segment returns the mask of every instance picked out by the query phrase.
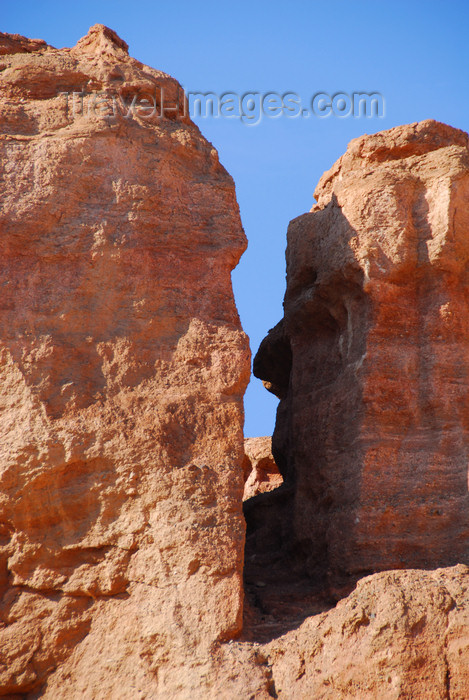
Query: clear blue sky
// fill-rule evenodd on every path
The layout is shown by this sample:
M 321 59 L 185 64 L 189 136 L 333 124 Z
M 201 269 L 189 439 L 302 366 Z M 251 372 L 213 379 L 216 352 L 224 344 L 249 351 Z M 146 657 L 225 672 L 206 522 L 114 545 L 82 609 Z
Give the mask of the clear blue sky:
M 352 137 L 431 117 L 469 131 L 469 3 L 465 0 L 406 0 L 381 1 L 373 0 L 271 1 L 202 2 L 131 2 L 84 0 L 77 3 L 0 0 L 0 30 L 43 39 L 56 47 L 71 46 L 95 23 L 107 24 L 128 42 L 132 56 L 177 78 L 187 91 L 281 93 L 296 92 L 305 104 L 316 92 L 380 92 L 386 100 L 384 118 L 265 118 L 255 126 L 249 126 L 236 119 L 196 119 L 203 133 L 217 147 L 222 162 L 235 179 L 243 223 L 250 245 L 233 276 L 236 302 L 254 354 L 265 333 L 282 317 L 282 302 L 285 286 L 285 258 L 286 231 L 289 220 L 310 209 L 317 180 L 344 151 Z M 276 399 L 267 393 L 258 380 L 253 379 L 246 395 L 246 436 L 271 434 L 275 419 Z

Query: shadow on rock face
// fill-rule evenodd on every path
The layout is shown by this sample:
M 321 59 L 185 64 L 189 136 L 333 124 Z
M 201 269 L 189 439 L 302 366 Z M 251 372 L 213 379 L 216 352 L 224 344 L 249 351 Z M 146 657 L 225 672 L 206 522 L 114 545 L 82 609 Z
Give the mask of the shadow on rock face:
M 430 121 L 355 140 L 345 154 L 321 180 L 315 195 L 318 201 L 312 211 L 293 220 L 288 228 L 287 281 L 283 320 L 264 339 L 254 361 L 254 372 L 280 400 L 271 448 L 285 482 L 280 489 L 247 501 L 246 587 L 262 572 L 258 607 L 267 611 L 268 586 L 279 591 L 284 582 L 339 600 L 362 576 L 390 569 L 447 567 L 469 560 L 469 543 L 467 535 L 469 421 L 467 417 L 467 365 L 469 254 L 467 242 L 468 218 L 462 203 L 469 193 L 469 164 L 467 134 Z
M 292 222 L 289 229 L 288 286 L 285 301 L 285 317 L 262 342 L 254 361 L 254 373 L 280 400 L 272 443 L 272 450 L 285 484 L 270 493 L 257 496 L 244 504 L 247 532 L 245 575 L 247 590 L 252 589 L 258 607 L 266 615 L 276 611 L 293 625 L 301 618 L 327 608 L 331 603 L 328 576 L 331 564 L 330 539 L 337 536 L 328 522 L 330 508 L 346 511 L 340 527 L 351 528 L 354 518 L 353 504 L 358 500 L 359 480 L 351 478 L 345 491 L 339 483 L 347 478 L 348 465 L 360 463 L 361 453 L 358 439 L 360 422 L 361 388 L 359 378 L 353 369 L 366 351 L 366 330 L 369 325 L 370 305 L 364 289 L 364 275 L 356 263 L 348 242 L 356 235 L 334 198 L 325 211 L 303 215 Z M 331 236 L 331 230 L 336 238 L 333 259 L 327 260 L 329 248 L 316 249 L 314 242 Z M 343 451 L 335 453 L 334 471 L 330 471 L 331 451 L 341 441 Z M 359 334 L 352 331 L 357 327 L 362 330 Z M 295 264 L 301 259 L 301 270 Z M 347 420 L 352 413 L 355 421 Z

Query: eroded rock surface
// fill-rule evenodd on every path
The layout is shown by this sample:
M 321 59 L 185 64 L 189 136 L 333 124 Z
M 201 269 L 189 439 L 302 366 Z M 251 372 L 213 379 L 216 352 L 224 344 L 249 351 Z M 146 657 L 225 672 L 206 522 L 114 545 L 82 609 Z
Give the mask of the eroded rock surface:
M 450 563 L 467 558 L 467 359 L 467 136 L 432 121 L 357 140 L 320 184 L 316 211 L 292 222 L 289 234 L 286 316 L 264 342 L 254 368 L 281 400 L 272 450 L 285 483 L 246 502 L 247 518 L 252 527 L 246 571 L 247 603 L 242 634 L 243 497 L 242 397 L 249 375 L 249 351 L 233 302 L 230 274 L 245 246 L 233 185 L 214 151 L 187 117 L 183 94 L 175 80 L 130 58 L 124 40 L 99 24 L 72 49 L 57 50 L 40 41 L 0 34 L 1 82 L 0 449 L 0 696 L 14 698 L 227 698 L 420 699 L 469 698 L 469 570 L 465 566 L 429 571 L 388 571 L 365 578 L 337 607 L 321 587 L 326 570 L 333 587 L 370 569 Z M 256 475 L 251 485 L 260 490 L 268 441 L 246 444 Z
M 230 274 L 246 245 L 232 180 L 220 164 L 216 152 L 186 115 L 183 92 L 175 80 L 130 58 L 125 42 L 107 28 L 97 24 L 74 48 L 57 50 L 39 41 L 1 34 L 1 113 L 0 414 L 0 694 L 75 698 L 194 697 L 193 690 L 204 686 L 202 663 L 208 664 L 213 643 L 234 637 L 241 631 L 244 522 L 242 515 L 243 397 L 249 374 L 249 350 L 233 300 Z
M 353 140 L 338 162 L 321 179 L 315 193 L 317 203 L 310 212 L 291 221 L 288 232 L 285 317 L 263 342 L 254 364 L 254 371 L 281 398 L 273 442 L 273 455 L 292 492 L 287 546 L 298 550 L 297 566 L 312 577 L 325 577 L 338 590 L 363 574 L 393 568 L 446 566 L 469 561 L 468 478 L 469 428 L 469 295 L 469 164 L 468 135 L 432 120 Z
M 278 487 L 283 483 L 283 479 L 274 460 L 271 449 L 271 443 L 272 441 L 270 436 L 265 436 L 261 437 L 246 438 L 244 442 L 245 454 L 243 465 L 245 482 L 243 500 L 249 499 L 258 494 L 268 492 Z
M 462 700 L 469 696 L 469 569 L 461 566 L 428 572 L 412 570 L 383 572 L 360 580 L 355 591 L 331 610 L 307 619 L 298 628 L 262 647 L 260 653 L 271 674 L 272 685 L 278 697 L 292 700 L 305 699 L 344 700 L 352 698 L 357 700 L 440 699 Z
M 392 570 L 360 579 L 355 590 L 331 609 L 318 599 L 318 613 L 303 619 L 290 619 L 290 631 L 279 636 L 277 624 L 272 616 L 264 615 L 253 625 L 247 626 L 244 641 L 234 641 L 221 647 L 217 653 L 216 663 L 218 672 L 212 676 L 211 689 L 203 698 L 253 698 L 263 700 L 275 697 L 285 700 L 400 700 L 465 700 L 469 695 L 469 570 L 467 566 L 459 566 L 430 571 L 412 570 Z

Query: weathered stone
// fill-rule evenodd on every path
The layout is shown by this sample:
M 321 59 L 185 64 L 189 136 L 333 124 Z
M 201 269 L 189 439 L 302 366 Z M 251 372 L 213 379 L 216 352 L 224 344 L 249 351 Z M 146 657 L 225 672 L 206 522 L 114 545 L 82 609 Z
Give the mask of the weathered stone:
M 244 442 L 245 454 L 243 465 L 245 482 L 243 500 L 245 500 L 261 493 L 268 492 L 278 487 L 284 482 L 272 455 L 271 446 L 271 436 L 262 437 L 246 438 Z
M 469 406 L 467 389 L 469 337 L 469 166 L 468 135 L 432 120 L 353 140 L 343 157 L 322 177 L 315 194 L 318 202 L 311 212 L 291 221 L 288 232 L 287 275 L 284 321 L 264 340 L 254 364 L 256 375 L 282 390 L 272 450 L 280 470 L 293 492 L 288 547 L 302 550 L 297 563 L 311 576 L 327 574 L 332 586 L 339 587 L 366 573 L 392 568 L 446 566 L 469 561 L 469 501 L 468 490 Z M 290 366 L 284 347 L 287 341 L 291 352 Z
M 469 696 L 469 569 L 464 566 L 427 572 L 413 570 L 384 572 L 360 580 L 355 591 L 330 611 L 307 619 L 299 628 L 263 647 L 262 651 L 277 697 L 286 699 L 311 698 L 318 700 L 373 700 L 378 697 L 387 700 L 409 699 L 434 700 L 446 698 L 461 700 Z
M 0 696 L 14 698 L 257 698 L 416 698 L 469 698 L 469 570 L 464 566 L 434 571 L 388 571 L 360 580 L 355 591 L 334 608 L 311 574 L 328 569 L 333 586 L 374 568 L 433 565 L 467 559 L 467 360 L 468 159 L 466 134 L 429 122 L 359 139 L 321 182 L 315 212 L 295 220 L 290 227 L 285 317 L 263 343 L 254 368 L 281 399 L 272 453 L 286 482 L 270 493 L 259 493 L 244 504 L 251 532 L 244 639 L 232 640 L 241 633 L 244 524 L 241 512 L 243 485 L 242 397 L 249 374 L 249 351 L 233 302 L 230 274 L 245 246 L 232 180 L 188 117 L 181 88 L 174 80 L 129 58 L 126 43 L 99 24 L 72 49 L 56 50 L 39 40 L 0 34 L 1 74 L 0 375 Z M 246 488 L 259 492 L 274 483 L 269 437 L 245 441 L 251 474 Z
M 233 300 L 230 273 L 246 246 L 232 180 L 218 161 L 217 153 L 186 115 L 183 91 L 175 80 L 130 58 L 124 41 L 99 24 L 73 48 L 60 50 L 19 37 L 2 35 L 1 125 L 0 404 L 0 694 L 40 694 L 44 697 L 174 697 L 197 689 L 213 643 L 241 633 L 244 524 L 242 515 L 243 395 L 249 376 L 249 350 Z M 153 97 L 158 113 L 150 115 Z
M 374 700 L 379 697 L 388 700 L 410 699 L 415 700 L 465 700 L 469 694 L 469 570 L 467 566 L 459 566 L 431 571 L 395 570 L 372 575 L 359 581 L 355 590 L 332 609 L 323 606 L 323 611 L 296 623 L 292 620 L 288 633 L 278 636 L 276 622 L 270 615 L 249 632 L 251 641 L 235 642 L 221 647 L 215 661 L 217 671 L 212 673 L 204 698 L 247 698 L 266 699 L 276 697 L 286 700 Z M 270 637 L 271 641 L 252 641 L 257 635 Z

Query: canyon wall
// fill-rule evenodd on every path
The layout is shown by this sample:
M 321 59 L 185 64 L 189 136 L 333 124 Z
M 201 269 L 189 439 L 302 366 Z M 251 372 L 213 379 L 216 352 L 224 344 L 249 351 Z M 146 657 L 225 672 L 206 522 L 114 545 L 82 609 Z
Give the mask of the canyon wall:
M 249 377 L 249 348 L 234 305 L 230 275 L 246 245 L 232 180 L 188 116 L 183 92 L 175 80 L 130 58 L 126 43 L 105 26 L 97 25 L 73 48 L 57 50 L 42 41 L 0 33 L 0 248 L 0 696 L 14 700 L 99 698 L 256 699 L 468 698 L 469 694 L 469 592 L 467 498 L 468 150 L 467 134 L 430 121 L 358 139 L 319 184 L 315 210 L 291 222 L 288 237 L 285 317 L 262 343 L 253 368 L 280 400 L 271 458 L 269 437 L 243 440 L 243 396 Z M 360 580 L 354 592 L 334 606 L 337 595 L 363 574 L 380 569 L 458 564 L 434 571 L 385 571 Z M 242 510 L 243 482 L 249 534 L 246 550 L 244 618 L 242 581 L 245 528 Z
M 130 58 L 126 43 L 105 26 L 97 25 L 72 49 L 57 50 L 39 40 L 0 34 L 1 99 L 0 334 L 0 695 L 59 698 L 183 696 L 204 685 L 202 665 L 208 663 L 212 644 L 238 635 L 242 626 L 244 521 L 241 508 L 243 489 L 243 396 L 250 370 L 248 341 L 241 328 L 233 297 L 230 274 L 246 246 L 232 179 L 220 164 L 216 152 L 187 117 L 183 91 L 175 80 Z
M 391 568 L 429 568 L 469 562 L 468 475 L 469 437 L 469 294 L 469 164 L 468 135 L 432 120 L 354 139 L 345 153 L 321 179 L 315 193 L 317 203 L 310 212 L 291 221 L 288 232 L 285 316 L 263 341 L 254 363 L 254 371 L 280 399 L 272 451 L 284 478 L 289 501 L 286 548 L 302 553 L 296 563 L 307 576 L 325 578 L 339 591 L 361 575 Z

